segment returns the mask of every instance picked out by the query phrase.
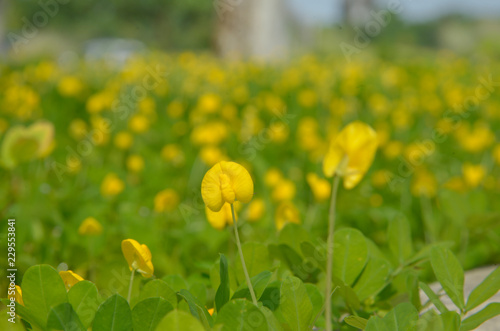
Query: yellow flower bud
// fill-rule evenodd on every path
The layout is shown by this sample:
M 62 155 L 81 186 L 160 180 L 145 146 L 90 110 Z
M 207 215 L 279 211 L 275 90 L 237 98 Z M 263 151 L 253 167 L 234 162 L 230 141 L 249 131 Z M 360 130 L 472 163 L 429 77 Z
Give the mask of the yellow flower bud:
M 67 290 L 68 290 L 74 285 L 80 281 L 84 280 L 82 277 L 70 270 L 66 271 L 60 271 L 59 274 L 63 280 Z
M 137 271 L 141 273 L 145 278 L 149 278 L 153 276 L 154 268 L 151 260 L 152 256 L 150 251 L 148 247 L 144 244 L 140 245 L 136 240 L 132 239 L 123 240 L 121 246 L 123 254 L 128 264 L 131 271 Z
M 101 224 L 93 217 L 87 217 L 81 224 L 77 232 L 81 235 L 99 235 L 102 233 L 103 229 Z
M 178 195 L 176 191 L 172 189 L 166 189 L 161 191 L 155 196 L 154 201 L 154 210 L 157 212 L 162 212 L 166 211 L 169 212 L 174 210 L 178 205 L 180 200 Z
M 105 176 L 101 185 L 101 194 L 104 196 L 114 196 L 122 192 L 124 188 L 124 184 L 122 180 L 115 174 L 114 173 L 110 173 Z
M 275 224 L 278 231 L 284 227 L 286 223 L 293 223 L 300 224 L 300 214 L 298 210 L 291 201 L 285 201 L 280 204 L 277 209 L 275 215 Z

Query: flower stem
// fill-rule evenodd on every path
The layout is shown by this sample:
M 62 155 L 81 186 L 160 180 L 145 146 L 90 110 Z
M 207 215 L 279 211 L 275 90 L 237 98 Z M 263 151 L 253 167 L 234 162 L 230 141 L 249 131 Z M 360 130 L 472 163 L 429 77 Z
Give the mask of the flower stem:
M 135 271 L 135 269 L 133 269 L 131 273 L 131 277 L 130 280 L 128 293 L 127 300 L 130 305 L 130 303 L 131 296 L 132 290 L 134 277 Z
M 234 231 L 235 235 L 236 241 L 237 246 L 241 260 L 243 270 L 250 293 L 252 298 L 253 304 L 257 306 L 258 305 L 256 297 L 250 279 L 246 266 L 242 250 L 238 232 L 237 227 L 236 219 L 233 204 L 230 204 L 232 213 Z
M 326 291 L 325 292 L 325 311 L 326 327 L 326 331 L 332 331 L 331 311 L 332 277 L 333 258 L 334 240 L 335 215 L 337 194 L 340 178 L 340 177 L 335 175 L 333 179 L 332 191 L 330 204 L 328 228 L 327 247 Z

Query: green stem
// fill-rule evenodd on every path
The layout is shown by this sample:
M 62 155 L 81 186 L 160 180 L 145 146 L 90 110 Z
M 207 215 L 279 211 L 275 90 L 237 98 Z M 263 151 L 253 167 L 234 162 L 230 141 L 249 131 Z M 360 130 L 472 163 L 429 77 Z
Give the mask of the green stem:
M 127 300 L 130 305 L 130 303 L 131 296 L 132 290 L 134 277 L 135 271 L 135 269 L 133 269 L 131 273 L 131 276 L 129 286 Z
M 250 279 L 246 266 L 242 250 L 238 232 L 237 227 L 236 219 L 233 204 L 230 204 L 232 213 L 233 220 L 233 224 L 236 241 L 237 246 L 241 260 L 243 270 L 246 280 L 254 305 L 258 305 L 256 297 Z
M 333 179 L 332 191 L 330 204 L 328 228 L 327 249 L 326 289 L 325 294 L 325 311 L 326 327 L 326 331 L 331 331 L 332 329 L 331 309 L 332 275 L 333 260 L 334 240 L 335 215 L 337 194 L 340 178 L 339 176 L 335 175 Z

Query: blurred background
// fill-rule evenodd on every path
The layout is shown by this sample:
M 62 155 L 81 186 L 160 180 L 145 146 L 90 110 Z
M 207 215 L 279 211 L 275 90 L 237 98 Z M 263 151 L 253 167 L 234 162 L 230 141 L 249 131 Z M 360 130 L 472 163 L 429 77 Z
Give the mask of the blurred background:
M 162 1 L 158 0 L 136 1 L 76 1 L 66 0 L 18 1 L 0 0 L 0 51 L 3 56 L 17 59 L 38 55 L 57 56 L 69 51 L 94 56 L 102 56 L 105 52 L 119 53 L 136 52 L 148 48 L 175 51 L 191 50 L 212 52 L 225 57 L 255 57 L 267 60 L 285 57 L 309 51 L 328 52 L 343 52 L 340 46 L 342 42 L 351 43 L 358 32 L 357 27 L 364 31 L 370 21 L 382 22 L 380 32 L 375 24 L 371 43 L 399 46 L 390 52 L 398 52 L 406 45 L 451 49 L 462 54 L 470 54 L 477 50 L 493 48 L 497 50 L 500 46 L 495 42 L 500 32 L 500 2 L 493 0 L 484 0 L 480 2 L 472 0 L 425 0 L 419 1 L 397 0 L 312 0 L 222 0 L 186 1 L 178 0 Z

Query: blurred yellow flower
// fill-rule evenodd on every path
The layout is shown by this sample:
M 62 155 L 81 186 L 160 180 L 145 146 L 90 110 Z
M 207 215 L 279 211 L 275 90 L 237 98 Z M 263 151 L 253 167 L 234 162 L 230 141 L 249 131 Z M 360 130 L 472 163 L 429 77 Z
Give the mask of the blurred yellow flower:
M 284 178 L 280 170 L 276 168 L 270 168 L 266 173 L 264 178 L 266 185 L 270 186 L 268 187 L 273 187 Z
M 286 223 L 293 223 L 300 224 L 300 213 L 293 203 L 289 201 L 285 201 L 280 203 L 276 210 L 275 217 L 275 224 L 278 231 L 284 227 Z
M 113 101 L 113 97 L 114 96 L 107 92 L 103 91 L 90 96 L 87 100 L 86 107 L 87 111 L 91 114 L 95 114 L 101 112 L 106 109 L 109 109 L 111 106 Z
M 402 155 L 401 154 L 403 150 L 403 143 L 399 141 L 394 140 L 392 141 L 387 142 L 383 149 L 383 153 L 386 158 L 390 160 L 394 159 L 400 155 Z
M 22 290 L 20 286 L 18 285 L 16 285 L 15 288 L 15 301 L 21 305 L 25 306 L 24 305 L 24 303 L 22 294 Z
M 147 246 L 143 244 L 139 244 L 136 240 L 132 239 L 127 239 L 122 241 L 121 246 L 123 254 L 129 266 L 129 268 L 132 272 L 137 271 L 141 273 L 145 278 L 149 278 L 153 276 L 154 268 L 151 260 L 152 258 L 151 252 Z
M 207 145 L 205 144 L 217 145 L 226 139 L 228 135 L 228 129 L 226 124 L 222 122 L 218 121 L 206 123 L 194 127 L 191 133 L 191 142 L 195 145 Z
M 496 164 L 500 165 L 500 144 L 498 144 L 494 147 L 493 152 L 493 158 L 496 163 Z
M 465 183 L 466 183 L 468 187 L 473 188 L 478 187 L 481 182 L 484 178 L 486 174 L 486 172 L 482 165 L 478 164 L 479 165 L 475 165 L 470 163 L 465 163 L 462 167 L 462 172 L 464 177 Z
M 307 182 L 311 189 L 314 197 L 317 202 L 321 202 L 326 200 L 330 197 L 331 191 L 331 186 L 330 182 L 324 179 L 319 177 L 316 173 L 308 173 L 306 177 Z
M 215 94 L 211 93 L 206 93 L 201 96 L 198 101 L 198 108 L 203 112 L 208 113 L 212 113 L 216 111 L 217 111 L 221 104 L 221 101 L 219 96 Z
M 43 121 L 35 123 L 28 127 L 16 126 L 10 128 L 5 135 L 1 148 L 1 163 L 7 168 L 13 168 L 18 164 L 47 156 L 51 152 L 54 147 L 54 127 L 51 122 Z
M 145 165 L 144 160 L 140 155 L 133 154 L 128 157 L 126 163 L 128 171 L 129 170 L 133 172 L 141 172 L 144 168 Z
M 129 132 L 125 131 L 121 131 L 116 134 L 114 138 L 114 143 L 116 147 L 122 150 L 126 150 L 130 148 L 133 142 L 133 137 Z
M 83 89 L 83 85 L 82 81 L 78 78 L 73 76 L 64 76 L 60 81 L 58 85 L 58 89 L 59 93 L 63 96 L 70 97 L 75 97 L 79 95 Z
M 103 230 L 102 226 L 99 221 L 98 221 L 93 217 L 88 217 L 82 222 L 78 229 L 78 233 L 81 235 L 99 235 L 101 234 Z
M 247 170 L 237 163 L 222 161 L 212 167 L 205 175 L 202 182 L 201 192 L 203 200 L 207 207 L 215 212 L 219 211 L 226 202 L 231 204 L 237 201 L 245 203 L 249 202 L 253 196 L 253 182 L 251 177 Z
M 124 188 L 124 184 L 122 180 L 114 173 L 108 173 L 104 178 L 101 184 L 101 194 L 104 196 L 114 196 L 122 192 Z
M 290 180 L 286 179 L 282 179 L 275 185 L 273 190 L 272 193 L 272 199 L 276 201 L 292 200 L 295 196 L 296 192 L 296 188 L 294 182 Z
M 171 189 L 166 189 L 157 193 L 154 199 L 154 210 L 157 212 L 162 212 L 166 211 L 169 212 L 174 210 L 178 205 L 180 201 L 179 196 L 175 190 Z
M 175 119 L 179 118 L 183 115 L 184 111 L 184 106 L 182 102 L 178 100 L 173 100 L 167 107 L 167 113 L 169 117 Z
M 68 290 L 74 285 L 80 281 L 83 281 L 84 279 L 82 277 L 70 270 L 66 271 L 60 271 L 59 274 L 61 277 L 65 285 L 67 290 Z
M 84 120 L 80 119 L 75 119 L 70 123 L 69 128 L 69 132 L 72 137 L 77 140 L 81 140 L 82 139 L 87 135 L 88 131 L 87 123 Z
M 459 177 L 453 177 L 449 179 L 444 185 L 445 188 L 456 192 L 464 192 L 466 189 L 466 185 L 463 179 Z
M 222 161 L 227 159 L 227 158 L 220 148 L 213 146 L 206 146 L 201 149 L 200 153 L 200 157 L 205 164 L 209 166 L 212 166 L 218 162 Z
M 257 198 L 252 201 L 249 205 L 248 210 L 248 221 L 254 222 L 260 220 L 263 216 L 265 212 L 265 203 L 263 199 Z
M 387 170 L 381 169 L 383 170 L 380 170 L 374 171 L 371 180 L 372 185 L 377 188 L 382 188 L 386 186 L 387 185 L 390 178 Z
M 420 168 L 416 170 L 411 183 L 411 189 L 410 187 L 411 193 L 415 196 L 421 196 L 434 197 L 437 192 L 437 181 L 435 177 L 431 172 L 424 168 Z
M 482 122 L 476 122 L 472 128 L 468 124 L 464 124 L 459 127 L 455 135 L 456 139 L 464 150 L 470 152 L 477 153 L 482 151 L 489 147 L 495 140 L 495 136 L 486 123 Z
M 374 130 L 369 126 L 359 121 L 355 121 L 346 126 L 331 143 L 330 148 L 325 157 L 323 163 L 323 169 L 325 176 L 330 177 L 337 175 L 344 178 L 344 187 L 349 190 L 358 184 L 371 165 L 375 156 L 377 145 L 377 136 Z
M 150 125 L 150 122 L 148 118 L 142 115 L 138 114 L 131 117 L 128 124 L 130 130 L 136 133 L 141 133 L 145 132 L 149 129 Z

